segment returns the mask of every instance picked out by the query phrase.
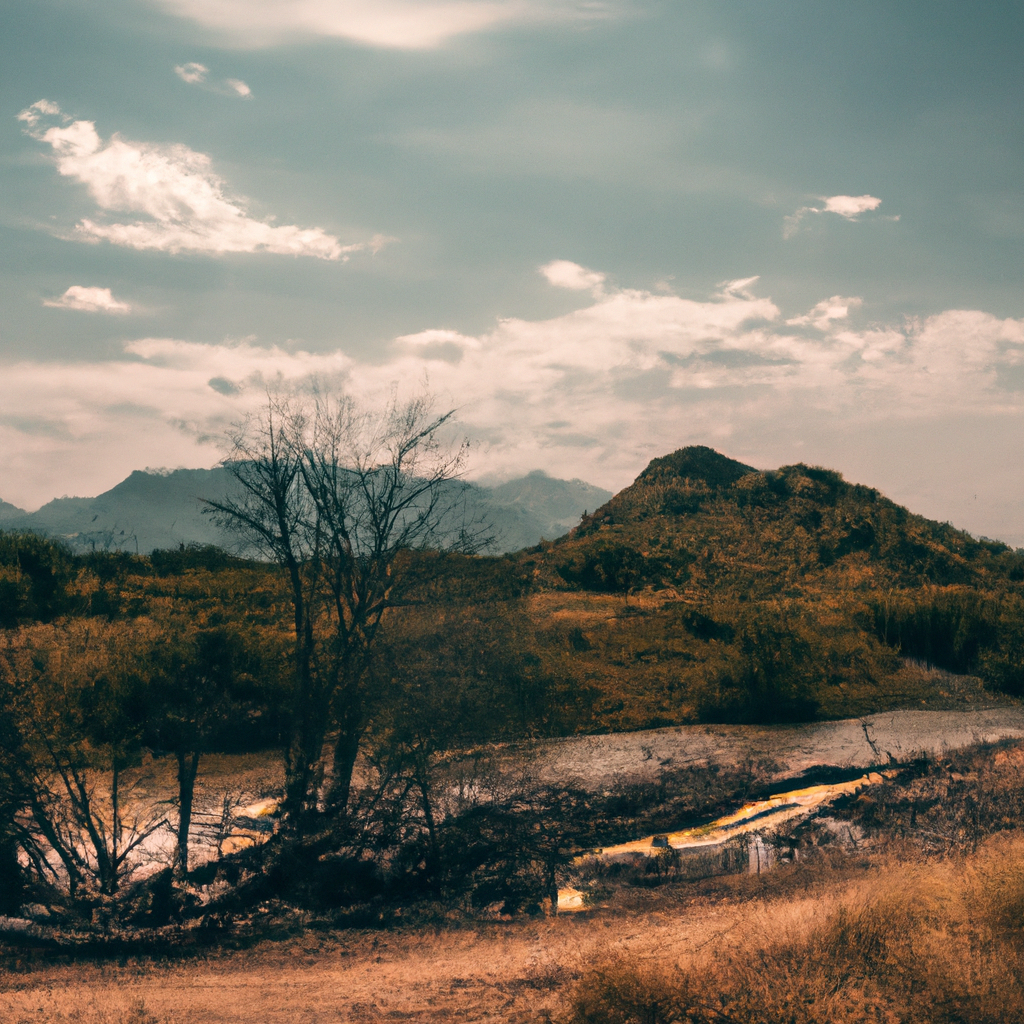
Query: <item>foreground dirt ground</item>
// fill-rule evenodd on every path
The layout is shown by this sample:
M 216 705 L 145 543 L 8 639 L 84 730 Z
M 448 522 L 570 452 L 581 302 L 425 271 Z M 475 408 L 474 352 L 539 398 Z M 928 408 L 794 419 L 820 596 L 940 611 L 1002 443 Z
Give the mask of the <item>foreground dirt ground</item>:
M 407 932 L 340 932 L 325 936 L 316 932 L 281 942 L 265 942 L 252 949 L 180 961 L 131 960 L 119 963 L 13 964 L 0 980 L 0 1020 L 7 1024 L 74 1021 L 83 1024 L 235 1024 L 318 1024 L 337 1021 L 510 1022 L 543 1021 L 556 1015 L 568 990 L 587 964 L 621 952 L 657 953 L 660 959 L 680 956 L 728 931 L 735 911 L 728 900 L 713 906 L 701 899 L 686 907 L 660 893 L 658 909 L 635 909 L 456 929 Z

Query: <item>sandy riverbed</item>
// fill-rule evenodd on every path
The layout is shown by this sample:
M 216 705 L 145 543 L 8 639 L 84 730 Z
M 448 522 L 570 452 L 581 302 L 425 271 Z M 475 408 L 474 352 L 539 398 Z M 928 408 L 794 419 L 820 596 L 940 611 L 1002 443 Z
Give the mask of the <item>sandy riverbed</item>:
M 606 788 L 618 781 L 654 781 L 665 767 L 704 763 L 739 764 L 749 761 L 773 761 L 778 778 L 796 774 L 818 765 L 865 767 L 906 759 L 920 752 L 935 754 L 980 743 L 1024 737 L 1024 706 L 1002 706 L 962 711 L 897 711 L 838 721 L 774 726 L 713 725 L 680 727 L 545 741 L 536 745 L 531 752 L 538 775 L 549 783 L 576 783 L 592 789 Z

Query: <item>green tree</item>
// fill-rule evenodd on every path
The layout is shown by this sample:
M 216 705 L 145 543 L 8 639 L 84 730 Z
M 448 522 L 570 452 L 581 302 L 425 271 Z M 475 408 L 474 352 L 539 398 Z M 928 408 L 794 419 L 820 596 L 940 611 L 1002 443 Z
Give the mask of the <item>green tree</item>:
M 49 621 L 71 610 L 75 602 L 73 586 L 77 573 L 74 557 L 65 545 L 31 533 L 0 532 L 0 628 L 11 628 L 22 622 Z
M 815 682 L 826 674 L 817 648 L 818 638 L 808 634 L 798 616 L 778 607 L 761 607 L 747 613 L 740 620 L 732 646 L 731 655 L 699 695 L 700 715 L 706 720 L 764 723 L 811 720 L 815 716 L 817 704 L 813 696 Z

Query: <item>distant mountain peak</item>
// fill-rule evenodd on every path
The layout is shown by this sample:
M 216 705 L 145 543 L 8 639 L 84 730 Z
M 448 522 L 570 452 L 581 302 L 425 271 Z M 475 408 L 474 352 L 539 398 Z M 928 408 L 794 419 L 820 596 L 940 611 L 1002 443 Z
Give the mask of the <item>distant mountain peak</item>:
M 63 498 L 53 500 L 32 514 L 0 501 L 0 529 L 31 530 L 65 540 L 77 551 L 123 549 L 145 553 L 157 548 L 176 548 L 183 543 L 213 544 L 230 548 L 237 545 L 239 539 L 203 513 L 202 498 L 218 498 L 228 493 L 234 484 L 230 468 L 135 470 L 115 486 L 93 498 Z M 612 493 L 578 480 L 559 480 L 540 470 L 495 487 L 472 485 L 469 496 L 481 515 L 492 523 L 497 539 L 495 550 L 514 551 L 564 534 L 579 522 L 582 513 L 607 501 Z
M 0 522 L 6 519 L 27 515 L 26 511 L 6 501 L 0 500 Z

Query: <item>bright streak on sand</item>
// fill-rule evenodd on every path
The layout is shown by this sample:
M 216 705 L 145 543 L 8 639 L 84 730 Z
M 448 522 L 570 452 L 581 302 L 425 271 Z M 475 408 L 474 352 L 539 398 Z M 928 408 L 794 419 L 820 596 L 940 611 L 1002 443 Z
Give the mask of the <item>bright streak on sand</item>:
M 767 829 L 807 814 L 811 810 L 847 795 L 851 795 L 863 788 L 883 781 L 883 774 L 872 772 L 847 782 L 814 786 L 784 793 L 746 804 L 737 811 L 707 824 L 676 832 L 647 837 L 618 845 L 596 849 L 577 858 L 577 863 L 589 859 L 610 860 L 657 856 L 669 849 L 679 850 L 704 848 L 718 846 L 742 834 Z M 558 912 L 572 912 L 585 909 L 586 896 L 577 889 L 559 889 Z M 667 840 L 667 845 L 655 845 L 655 839 Z

